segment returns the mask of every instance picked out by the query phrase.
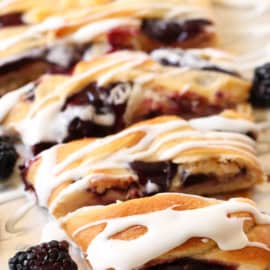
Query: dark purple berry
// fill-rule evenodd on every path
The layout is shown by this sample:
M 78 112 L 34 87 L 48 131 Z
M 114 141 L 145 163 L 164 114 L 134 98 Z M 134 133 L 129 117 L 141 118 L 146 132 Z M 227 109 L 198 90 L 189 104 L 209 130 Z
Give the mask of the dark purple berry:
M 69 244 L 65 241 L 60 242 L 56 241 L 52 241 L 48 243 L 44 243 L 40 245 L 31 247 L 25 251 L 21 251 L 15 254 L 15 256 L 9 259 L 9 270 L 25 270 L 23 269 L 32 270 L 78 270 L 76 263 L 72 259 L 69 254 L 68 249 Z
M 212 24 L 210 21 L 206 20 L 198 19 L 186 20 L 182 22 L 174 21 L 170 20 L 152 19 L 144 19 L 141 27 L 143 32 L 151 38 L 158 41 L 163 43 L 168 44 L 176 42 L 183 42 L 190 39 L 195 37 L 196 35 L 200 34 L 205 31 L 205 27 L 206 27 Z
M 139 182 L 144 185 L 149 181 L 155 184 L 159 187 L 159 191 L 165 192 L 169 190 L 171 183 L 172 180 L 176 174 L 177 170 L 177 166 L 171 162 L 167 161 L 162 162 L 151 162 L 135 161 L 131 163 L 130 164 L 130 165 L 133 171 L 137 174 L 139 178 Z
M 7 138 L 3 137 L 1 138 L 0 139 L 0 181 L 3 181 L 7 179 L 12 173 L 18 157 L 17 153 L 13 144 L 11 141 L 7 140 Z
M 264 65 L 256 68 L 255 71 L 251 93 L 250 99 L 252 104 L 255 106 L 263 107 L 267 107 L 270 106 L 270 63 L 267 63 Z
M 213 261 L 195 259 L 186 257 L 188 258 L 181 258 L 181 259 L 166 263 L 160 264 L 154 266 L 150 266 L 147 270 L 236 270 L 237 268 L 235 265 L 225 264 Z

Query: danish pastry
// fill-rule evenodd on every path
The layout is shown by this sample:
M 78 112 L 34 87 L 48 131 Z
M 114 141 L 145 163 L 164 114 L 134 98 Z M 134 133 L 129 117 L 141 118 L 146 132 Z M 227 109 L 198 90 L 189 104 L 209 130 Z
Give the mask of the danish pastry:
M 205 270 L 234 270 L 238 269 L 249 270 L 268 270 L 270 265 L 270 219 L 269 215 L 261 213 L 256 207 L 252 201 L 240 198 L 223 201 L 188 195 L 167 193 L 156 195 L 152 197 L 131 200 L 127 202 L 121 202 L 107 206 L 87 207 L 79 209 L 63 218 L 62 225 L 70 238 L 79 246 L 93 270 L 98 269 L 102 270 L 109 269 L 121 270 L 144 269 L 175 269 L 184 270 L 188 269 Z
M 134 49 L 147 51 L 164 46 L 175 47 L 201 47 L 214 44 L 216 37 L 210 6 L 207 0 L 170 0 L 165 3 L 156 0 L 138 1 L 128 0 L 122 1 L 118 0 L 94 5 L 82 9 L 69 11 L 69 8 L 63 10 L 60 3 L 61 14 L 57 14 L 57 6 L 51 5 L 55 8 L 56 15 L 48 17 L 37 24 L 25 25 L 21 19 L 16 19 L 12 25 L 5 27 L 3 22 L 0 34 L 1 43 L 0 50 L 0 94 L 16 88 L 36 78 L 45 73 L 69 73 L 75 62 L 82 59 L 91 57 L 96 54 L 123 49 Z M 13 3 L 26 10 L 30 1 L 17 1 Z M 44 5 L 49 5 L 49 1 L 45 1 Z M 49 13 L 45 7 L 44 14 Z M 71 1 L 70 5 L 79 1 Z
M 40 205 L 47 207 L 56 217 L 61 216 L 80 207 L 87 205 L 109 204 L 118 200 L 125 200 L 138 197 L 146 196 L 160 192 L 179 192 L 208 195 L 230 192 L 248 188 L 265 180 L 265 176 L 254 153 L 254 141 L 247 136 L 235 133 L 217 132 L 202 132 L 191 127 L 188 122 L 175 116 L 164 116 L 139 123 L 117 134 L 100 139 L 84 139 L 65 144 L 59 145 L 41 153 L 25 168 L 25 179 L 27 187 L 32 187 L 36 192 Z
M 66 75 L 46 75 L 38 81 L 4 96 L 0 100 L 0 119 L 3 128 L 12 133 L 17 133 L 25 145 L 34 147 L 33 152 L 36 153 L 45 148 L 45 146 L 90 136 L 99 137 L 114 133 L 137 121 L 165 114 L 178 115 L 187 119 L 217 114 L 227 108 L 239 109 L 244 107 L 239 105 L 248 101 L 250 83 L 242 78 L 218 71 L 211 71 L 198 69 L 173 67 L 160 64 L 144 53 L 126 51 L 122 51 L 99 57 L 87 62 L 82 62 L 77 65 L 72 76 Z M 244 121 L 244 128 L 254 124 L 247 125 L 249 121 Z M 247 133 L 252 130 L 243 130 Z M 235 117 L 230 114 L 231 118 Z

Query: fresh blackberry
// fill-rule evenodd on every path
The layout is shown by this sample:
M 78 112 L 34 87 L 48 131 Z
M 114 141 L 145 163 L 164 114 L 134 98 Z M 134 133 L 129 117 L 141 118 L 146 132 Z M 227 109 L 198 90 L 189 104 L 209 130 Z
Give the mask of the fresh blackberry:
M 15 256 L 9 259 L 9 269 L 12 270 L 78 270 L 76 263 L 73 261 L 68 252 L 68 243 L 65 241 L 60 242 L 56 241 L 50 241 L 52 242 L 45 243 L 29 248 L 28 250 L 16 253 Z
M 12 142 L 4 137 L 0 138 L 0 181 L 6 180 L 12 173 L 18 157 L 17 153 L 14 146 Z
M 270 63 L 265 64 L 265 65 L 258 67 L 255 69 L 255 73 L 253 81 L 253 86 L 251 92 L 250 100 L 253 105 L 261 107 L 266 107 L 270 106 Z

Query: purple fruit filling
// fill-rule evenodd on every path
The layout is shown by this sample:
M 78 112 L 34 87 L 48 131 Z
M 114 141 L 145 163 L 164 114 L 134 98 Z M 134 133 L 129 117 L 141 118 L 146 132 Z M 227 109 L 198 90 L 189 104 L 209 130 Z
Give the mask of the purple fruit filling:
M 50 73 L 69 73 L 74 65 L 81 59 L 83 55 L 86 48 L 83 46 L 77 46 L 70 44 L 62 44 L 51 47 L 47 48 L 35 48 L 25 53 L 20 55 L 12 60 L 8 59 L 5 61 L 3 60 L 0 64 L 0 76 L 4 75 L 15 70 L 19 70 L 26 66 L 31 65 L 38 62 L 42 63 L 43 65 L 47 65 L 45 72 Z
M 22 15 L 24 15 L 20 12 L 12 12 L 14 13 L 3 14 L 5 15 L 0 15 L 0 28 L 15 26 L 24 25 L 25 23 L 23 21 Z
M 212 261 L 199 260 L 190 258 L 181 258 L 181 259 L 171 262 L 153 266 L 145 268 L 145 270 L 196 270 L 235 270 L 238 268 L 237 267 L 233 265 L 223 264 L 218 262 Z
M 104 87 L 99 86 L 94 82 L 86 86 L 83 90 L 76 94 L 68 98 L 62 110 L 66 110 L 70 106 L 83 106 L 92 105 L 95 110 L 95 114 L 100 116 L 108 114 L 113 115 L 115 120 L 111 125 L 103 125 L 95 123 L 92 121 L 84 121 L 77 117 L 73 119 L 68 128 L 69 134 L 65 141 L 68 141 L 84 137 L 102 137 L 116 132 L 124 128 L 124 124 L 123 115 L 125 111 L 126 107 L 126 99 L 122 102 L 118 103 L 113 102 L 110 98 L 112 89 L 116 89 L 114 87 L 125 88 L 127 84 L 121 82 L 117 82 L 113 83 L 108 86 Z
M 181 179 L 182 185 L 183 187 L 187 187 L 195 185 L 201 185 L 205 183 L 211 184 L 209 183 L 215 184 L 219 182 L 229 182 L 233 181 L 237 178 L 241 178 L 245 177 L 247 173 L 247 169 L 245 168 L 241 168 L 243 169 L 239 169 L 239 172 L 234 174 L 226 174 L 222 176 L 217 176 L 217 175 L 213 173 L 209 174 L 204 174 L 200 173 L 196 174 L 191 174 L 185 171 L 181 174 Z
M 165 162 L 149 162 L 135 161 L 131 163 L 130 162 L 130 166 L 134 172 L 138 175 L 140 184 L 145 185 L 149 182 L 158 186 L 158 190 L 155 192 L 165 192 L 169 190 L 171 185 L 172 180 L 176 174 L 177 170 L 177 165 L 169 161 Z
M 113 83 L 106 87 L 100 87 L 95 82 L 88 85 L 78 93 L 75 94 L 69 97 L 61 110 L 64 111 L 70 107 L 77 106 L 85 107 L 90 105 L 94 107 L 94 114 L 100 116 L 104 116 L 108 114 L 112 115 L 114 120 L 111 125 L 107 125 L 99 123 L 95 123 L 93 119 L 89 120 L 83 120 L 76 116 L 72 119 L 68 126 L 67 135 L 62 142 L 67 142 L 78 139 L 89 137 L 103 137 L 114 133 L 124 128 L 124 122 L 123 117 L 126 107 L 126 100 L 117 104 L 108 100 L 111 94 L 111 90 L 117 87 L 121 87 L 125 88 L 127 84 L 121 82 L 117 82 Z M 32 151 L 35 155 L 46 149 L 47 149 L 56 144 L 56 142 L 42 142 L 37 144 L 32 147 Z M 32 100 L 33 98 L 33 94 L 29 93 Z
M 182 188 L 187 188 L 192 186 L 208 184 L 210 185 L 212 184 L 214 185 L 220 182 L 224 183 L 228 182 L 233 181 L 237 178 L 242 178 L 246 176 L 247 172 L 246 168 L 239 168 L 239 172 L 228 174 L 224 174 L 223 176 L 219 176 L 213 173 L 208 174 L 198 173 L 194 173 L 188 172 L 185 168 L 175 164 L 170 161 L 156 162 L 151 162 L 135 161 L 130 163 L 130 167 L 138 176 L 140 185 L 145 188 L 145 195 L 159 192 L 178 191 Z M 147 183 L 155 184 L 158 188 L 154 188 L 152 192 L 147 191 Z M 176 175 L 179 179 L 177 184 L 176 182 L 174 186 L 172 186 L 172 182 Z M 180 172 L 178 172 L 178 167 L 181 168 Z
M 169 44 L 178 42 L 180 43 L 191 39 L 205 32 L 207 27 L 211 26 L 212 22 L 208 20 L 200 19 L 194 19 L 186 20 L 182 22 L 178 22 L 169 20 L 151 19 L 144 19 L 141 27 L 143 32 L 148 36 L 154 40 L 161 42 L 165 44 Z
M 175 106 L 175 111 L 171 112 L 172 113 L 180 116 L 186 119 L 188 119 L 196 117 L 200 117 L 218 114 L 226 108 L 230 108 L 230 104 L 226 104 L 222 106 L 218 105 L 217 106 L 218 102 L 215 103 L 217 104 L 209 104 L 209 101 L 205 98 L 201 96 L 194 93 L 188 91 L 181 95 L 177 94 L 170 99 L 175 103 L 174 108 Z

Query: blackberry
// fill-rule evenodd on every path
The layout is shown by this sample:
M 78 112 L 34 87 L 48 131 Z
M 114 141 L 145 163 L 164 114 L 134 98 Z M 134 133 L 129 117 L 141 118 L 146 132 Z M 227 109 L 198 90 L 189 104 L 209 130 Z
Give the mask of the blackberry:
M 0 181 L 6 180 L 12 173 L 18 157 L 17 153 L 14 146 L 12 142 L 4 137 L 0 138 Z
M 45 243 L 35 246 L 31 247 L 25 251 L 22 251 L 15 254 L 15 256 L 9 259 L 9 269 L 12 270 L 78 270 L 76 263 L 73 261 L 68 252 L 68 243 L 65 241 L 60 242 L 56 241 L 50 241 L 52 242 Z
M 144 19 L 142 23 L 141 30 L 147 35 L 151 38 L 155 40 L 163 43 L 168 44 L 176 42 L 183 42 L 187 40 L 191 39 L 204 32 L 206 27 L 212 25 L 211 21 L 200 19 L 194 19 L 186 20 L 181 22 L 169 20 L 153 19 Z
M 266 107 L 270 106 L 270 63 L 267 63 L 266 65 L 260 66 L 255 69 L 255 72 L 253 82 L 253 86 L 251 92 L 250 100 L 253 105 L 255 106 L 262 107 Z

